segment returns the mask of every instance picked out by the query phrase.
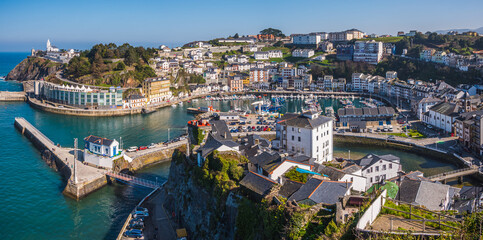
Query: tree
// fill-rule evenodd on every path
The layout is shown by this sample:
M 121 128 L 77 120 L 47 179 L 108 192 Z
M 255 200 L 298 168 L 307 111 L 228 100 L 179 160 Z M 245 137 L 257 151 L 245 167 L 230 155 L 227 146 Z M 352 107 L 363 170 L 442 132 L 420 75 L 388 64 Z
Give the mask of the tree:
M 126 65 L 131 66 L 135 63 L 137 63 L 139 59 L 139 57 L 136 52 L 135 52 L 133 48 L 129 48 L 131 49 L 127 50 L 124 62 L 125 62 Z
M 272 34 L 276 37 L 285 37 L 285 36 L 282 32 L 281 30 L 272 28 L 269 28 L 265 29 L 261 31 L 260 30 L 260 34 L 262 34 L 267 35 Z
M 233 38 L 238 39 L 239 38 L 239 34 L 237 33 L 236 33 Z
M 121 61 L 120 60 L 115 69 L 116 71 L 120 71 L 125 70 L 126 66 L 126 65 Z

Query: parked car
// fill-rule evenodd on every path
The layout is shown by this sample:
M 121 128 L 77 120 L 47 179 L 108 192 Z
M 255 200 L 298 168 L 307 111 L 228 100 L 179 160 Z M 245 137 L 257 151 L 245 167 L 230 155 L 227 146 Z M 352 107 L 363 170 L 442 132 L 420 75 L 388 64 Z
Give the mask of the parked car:
M 152 143 L 147 147 L 150 149 L 157 147 L 156 146 L 156 144 Z
M 140 150 L 144 150 L 148 148 L 147 146 L 141 146 L 137 149 Z
M 144 222 L 135 222 L 137 223 L 133 223 L 129 224 L 127 228 L 130 229 L 137 229 L 142 230 L 144 227 Z
M 142 217 L 147 217 L 150 215 L 146 212 L 147 213 L 138 211 L 136 212 L 135 212 L 132 214 L 133 218 Z
M 390 140 L 395 140 L 395 137 L 393 135 L 389 135 L 388 138 Z
M 126 237 L 135 238 L 139 238 L 143 237 L 142 232 L 142 231 L 137 229 L 134 229 L 126 231 L 122 234 Z
M 147 214 L 148 210 L 147 208 L 140 207 L 136 207 L 135 210 L 137 212 L 146 212 Z
M 128 148 L 127 151 L 130 152 L 135 152 L 138 148 L 136 146 L 132 146 Z

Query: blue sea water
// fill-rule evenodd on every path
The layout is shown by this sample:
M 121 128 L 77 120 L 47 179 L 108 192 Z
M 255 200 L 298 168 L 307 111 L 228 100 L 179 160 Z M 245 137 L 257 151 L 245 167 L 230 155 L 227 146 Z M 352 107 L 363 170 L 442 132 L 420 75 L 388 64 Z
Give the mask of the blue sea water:
M 7 239 L 115 239 L 115 238 L 130 210 L 151 190 L 123 185 L 108 185 L 78 202 L 61 195 L 64 185 L 59 175 L 45 164 L 36 148 L 13 127 L 14 117 L 24 117 L 55 142 L 65 146 L 73 146 L 73 138 L 82 139 L 90 134 L 117 139 L 122 137 L 125 147 L 134 145 L 139 146 L 168 139 L 168 128 L 172 137 L 183 133 L 186 122 L 194 117 L 186 113 L 186 108 L 204 106 L 210 104 L 202 100 L 194 103 L 186 103 L 181 106 L 168 107 L 147 115 L 138 115 L 118 117 L 84 117 L 66 116 L 43 112 L 33 109 L 28 104 L 21 102 L 0 102 L 0 148 L 1 152 L 0 159 L 0 216 L 1 238 Z M 336 146 L 334 152 L 341 154 L 350 149 L 353 156 L 373 152 L 382 154 L 391 153 L 401 157 L 404 170 L 421 170 L 430 173 L 446 171 L 454 168 L 438 161 L 402 151 L 350 146 Z M 0 53 L 0 75 L 5 75 L 18 63 L 28 55 L 28 53 Z M 169 163 L 163 163 L 136 173 L 138 176 L 152 180 L 167 178 L 169 171 Z M 6 90 L 13 91 L 22 89 L 20 83 L 0 81 L 0 91 Z M 244 102 L 212 102 L 215 108 L 225 110 L 232 108 L 234 104 L 240 104 Z M 289 111 L 299 111 L 300 105 L 297 101 L 290 101 L 285 108 Z

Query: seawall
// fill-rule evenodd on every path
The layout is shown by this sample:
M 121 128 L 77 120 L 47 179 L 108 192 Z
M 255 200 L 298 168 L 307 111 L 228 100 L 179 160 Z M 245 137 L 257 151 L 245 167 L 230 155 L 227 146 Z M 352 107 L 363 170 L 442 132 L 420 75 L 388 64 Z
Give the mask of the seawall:
M 0 91 L 0 101 L 4 101 L 8 102 L 12 101 L 26 101 L 26 96 L 25 92 L 15 91 L 14 92 L 8 91 Z
M 394 141 L 390 140 L 388 141 L 381 139 L 361 137 L 356 136 L 342 135 L 334 135 L 334 144 L 353 144 L 359 146 L 374 146 L 387 147 L 409 152 L 428 157 L 435 158 L 442 161 L 449 163 L 455 164 L 460 167 L 464 166 L 462 160 L 453 155 L 440 150 L 438 150 L 421 146 L 415 144 L 398 141 Z

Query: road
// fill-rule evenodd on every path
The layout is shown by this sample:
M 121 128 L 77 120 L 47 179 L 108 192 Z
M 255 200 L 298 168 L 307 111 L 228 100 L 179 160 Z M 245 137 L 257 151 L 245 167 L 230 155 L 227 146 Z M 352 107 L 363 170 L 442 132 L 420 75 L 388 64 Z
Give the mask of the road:
M 153 153 L 164 150 L 169 149 L 176 148 L 180 146 L 185 145 L 188 143 L 188 140 L 186 139 L 171 143 L 167 145 L 161 144 L 156 144 L 154 148 L 150 148 L 143 150 L 139 150 L 135 152 L 127 152 L 126 154 L 133 159 L 134 159 L 141 156 Z

